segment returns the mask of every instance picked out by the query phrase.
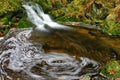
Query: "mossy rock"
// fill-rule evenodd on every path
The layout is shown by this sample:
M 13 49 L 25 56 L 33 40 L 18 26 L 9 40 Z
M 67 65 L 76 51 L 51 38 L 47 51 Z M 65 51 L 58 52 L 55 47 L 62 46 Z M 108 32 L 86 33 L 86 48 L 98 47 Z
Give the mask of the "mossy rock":
M 116 35 L 120 36 L 120 5 L 117 6 L 109 11 L 109 15 L 106 17 L 103 28 L 103 32 L 107 33 L 109 35 Z
M 103 32 L 107 33 L 109 35 L 116 35 L 120 36 L 120 26 L 119 28 L 120 24 L 120 23 L 117 23 L 113 21 L 110 21 L 106 22 L 105 20 L 104 26 L 102 30 L 103 30 Z
M 6 13 L 10 11 L 14 11 L 19 9 L 20 8 L 21 8 L 22 1 L 20 0 L 3 0 L 1 1 L 0 2 L 0 14 Z
M 27 28 L 35 26 L 28 20 L 27 19 L 25 16 L 24 18 L 20 19 L 18 23 L 18 26 L 15 27 L 19 28 Z
M 112 79 L 110 78 L 116 78 L 120 77 L 120 63 L 117 61 L 111 61 L 109 62 L 108 62 L 100 73 L 102 76 Z

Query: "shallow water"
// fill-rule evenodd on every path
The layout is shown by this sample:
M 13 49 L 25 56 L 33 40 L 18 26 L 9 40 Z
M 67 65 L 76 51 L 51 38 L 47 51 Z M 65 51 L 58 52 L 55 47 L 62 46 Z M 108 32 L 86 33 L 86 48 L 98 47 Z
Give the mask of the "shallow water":
M 33 41 L 43 44 L 43 47 L 46 52 L 53 51 L 64 52 L 70 55 L 74 56 L 78 56 L 87 57 L 95 60 L 101 63 L 104 63 L 111 59 L 116 59 L 118 55 L 116 51 L 117 50 L 119 51 L 119 47 L 116 47 L 117 49 L 114 49 L 115 46 L 118 46 L 113 44 L 115 43 L 119 45 L 119 41 L 117 40 L 116 40 L 117 42 L 114 41 L 114 39 L 108 37 L 103 35 L 100 31 L 91 30 L 82 28 L 77 28 L 76 26 L 76 29 L 72 31 L 72 30 L 67 31 L 65 30 L 54 30 L 50 32 L 52 33 L 46 34 L 42 33 L 42 36 L 37 33 L 37 31 L 33 31 L 31 36 L 30 39 L 32 41 Z M 104 57 L 105 57 L 107 58 L 104 59 L 100 59 Z
M 4 79 L 7 80 L 11 80 L 9 79 L 16 80 L 59 80 L 57 79 L 64 80 L 69 80 L 78 79 L 82 76 L 84 75 L 88 75 L 92 76 L 97 74 L 98 73 L 100 68 L 100 64 L 102 65 L 106 63 L 108 61 L 114 59 L 119 59 L 120 50 L 119 43 L 119 39 L 117 38 L 112 38 L 112 39 L 106 36 L 104 36 L 98 31 L 81 28 L 75 28 L 77 29 L 65 31 L 67 30 L 54 30 L 52 29 L 50 33 L 36 31 L 31 29 L 20 29 L 13 31 L 12 31 L 1 41 L 0 42 L 0 53 L 1 53 L 0 57 L 0 61 L 1 65 L 0 66 L 1 74 L 4 75 Z
M 107 36 L 104 36 L 99 30 L 91 29 L 86 29 L 79 26 L 74 28 L 75 27 L 70 27 L 62 25 L 59 24 L 51 20 L 51 18 L 46 14 L 42 11 L 42 10 L 37 4 L 33 5 L 31 3 L 27 3 L 29 4 L 23 5 L 27 12 L 28 17 L 32 23 L 37 26 L 33 29 L 29 28 L 30 29 L 19 29 L 11 31 L 5 36 L 3 40 L 0 41 L 0 75 L 2 80 L 79 80 L 82 76 L 87 75 L 91 76 L 94 80 L 107 80 L 99 75 L 99 71 L 101 67 L 102 66 L 107 62 L 114 59 L 116 60 L 119 59 L 120 55 L 120 48 L 119 44 L 120 44 L 119 38 L 111 38 Z

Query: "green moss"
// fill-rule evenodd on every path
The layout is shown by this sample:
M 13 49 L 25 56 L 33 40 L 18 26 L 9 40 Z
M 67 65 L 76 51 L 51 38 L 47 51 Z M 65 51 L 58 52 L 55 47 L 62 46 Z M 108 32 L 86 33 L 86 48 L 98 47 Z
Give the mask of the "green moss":
M 15 27 L 20 28 L 27 28 L 35 26 L 30 22 L 28 21 L 26 17 L 25 17 L 21 19 L 20 19 L 17 26 Z
M 68 3 L 66 7 L 59 8 L 51 11 L 49 13 L 52 17 L 53 19 L 54 17 L 54 20 L 62 22 L 81 22 L 94 25 L 100 26 L 102 27 L 102 31 L 109 35 L 120 35 L 120 22 L 115 22 L 115 20 L 117 16 L 119 13 L 116 12 L 119 10 L 120 10 L 119 5 L 119 3 L 114 1 L 107 1 L 101 0 L 103 1 L 95 0 L 90 0 L 92 1 L 86 0 L 74 0 L 70 3 Z
M 2 24 L 7 24 L 8 23 L 8 19 L 9 18 L 5 17 L 1 19 Z
M 120 65 L 118 61 L 110 61 L 112 62 L 108 62 L 105 66 L 104 69 L 99 73 L 103 76 L 111 79 L 112 78 L 116 78 L 120 77 Z
M 21 8 L 21 5 L 22 1 L 20 0 L 3 0 L 1 1 L 0 2 L 0 14 L 2 14 L 12 11 L 19 10 L 17 9 Z
M 79 22 L 78 21 L 82 22 L 86 21 L 84 22 L 95 24 L 97 22 L 98 22 L 97 20 L 101 21 L 99 20 L 101 20 L 105 19 L 108 14 L 108 12 L 107 8 L 106 8 L 101 4 L 103 3 L 98 3 L 97 1 L 95 2 L 94 0 L 90 2 L 87 0 L 80 0 L 82 1 L 78 0 L 74 0 L 70 3 L 66 5 L 68 6 L 64 7 L 63 7 L 59 9 L 50 11 L 49 14 L 53 16 L 53 18 L 57 20 L 58 21 L 63 21 L 61 20 L 69 22 L 70 21 L 75 21 Z
M 65 22 L 64 21 L 68 22 L 73 21 L 80 21 L 80 17 L 82 17 L 83 13 L 83 9 L 81 5 L 79 4 L 81 4 L 80 1 L 76 0 L 74 1 L 70 2 L 72 3 L 67 4 L 67 7 L 63 7 L 59 9 L 51 11 L 49 13 L 52 17 L 58 21 L 59 21 L 63 22 L 61 21 Z
M 103 29 L 102 28 L 103 32 L 104 32 L 110 35 L 120 35 L 120 23 L 117 23 L 113 21 L 108 21 L 110 22 L 105 22 Z

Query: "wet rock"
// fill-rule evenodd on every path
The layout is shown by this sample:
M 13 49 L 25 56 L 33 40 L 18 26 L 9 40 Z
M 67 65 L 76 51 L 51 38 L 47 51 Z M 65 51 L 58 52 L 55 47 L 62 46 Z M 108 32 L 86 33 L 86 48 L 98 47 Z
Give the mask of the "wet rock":
M 90 80 L 90 77 L 85 75 L 86 76 L 82 76 L 79 80 Z

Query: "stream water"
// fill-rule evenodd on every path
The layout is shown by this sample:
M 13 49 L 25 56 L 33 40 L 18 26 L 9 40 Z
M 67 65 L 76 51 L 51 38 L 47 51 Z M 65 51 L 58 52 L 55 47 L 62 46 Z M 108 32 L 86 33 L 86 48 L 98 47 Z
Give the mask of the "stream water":
M 91 29 L 87 29 L 79 27 L 73 28 L 75 27 L 64 26 L 52 21 L 50 17 L 42 11 L 41 6 L 40 8 L 37 4 L 33 5 L 30 3 L 27 4 L 22 6 L 26 9 L 28 16 L 28 17 L 32 23 L 36 25 L 36 27 L 34 28 L 22 29 L 18 29 L 11 31 L 5 36 L 3 40 L 0 41 L 0 75 L 2 80 L 79 80 L 82 76 L 87 75 L 93 77 L 93 80 L 108 80 L 106 79 L 98 76 L 99 71 L 101 66 L 105 64 L 107 62 L 114 59 L 119 59 L 120 53 L 120 48 L 119 44 L 120 44 L 119 38 L 111 38 L 103 35 L 99 30 Z

